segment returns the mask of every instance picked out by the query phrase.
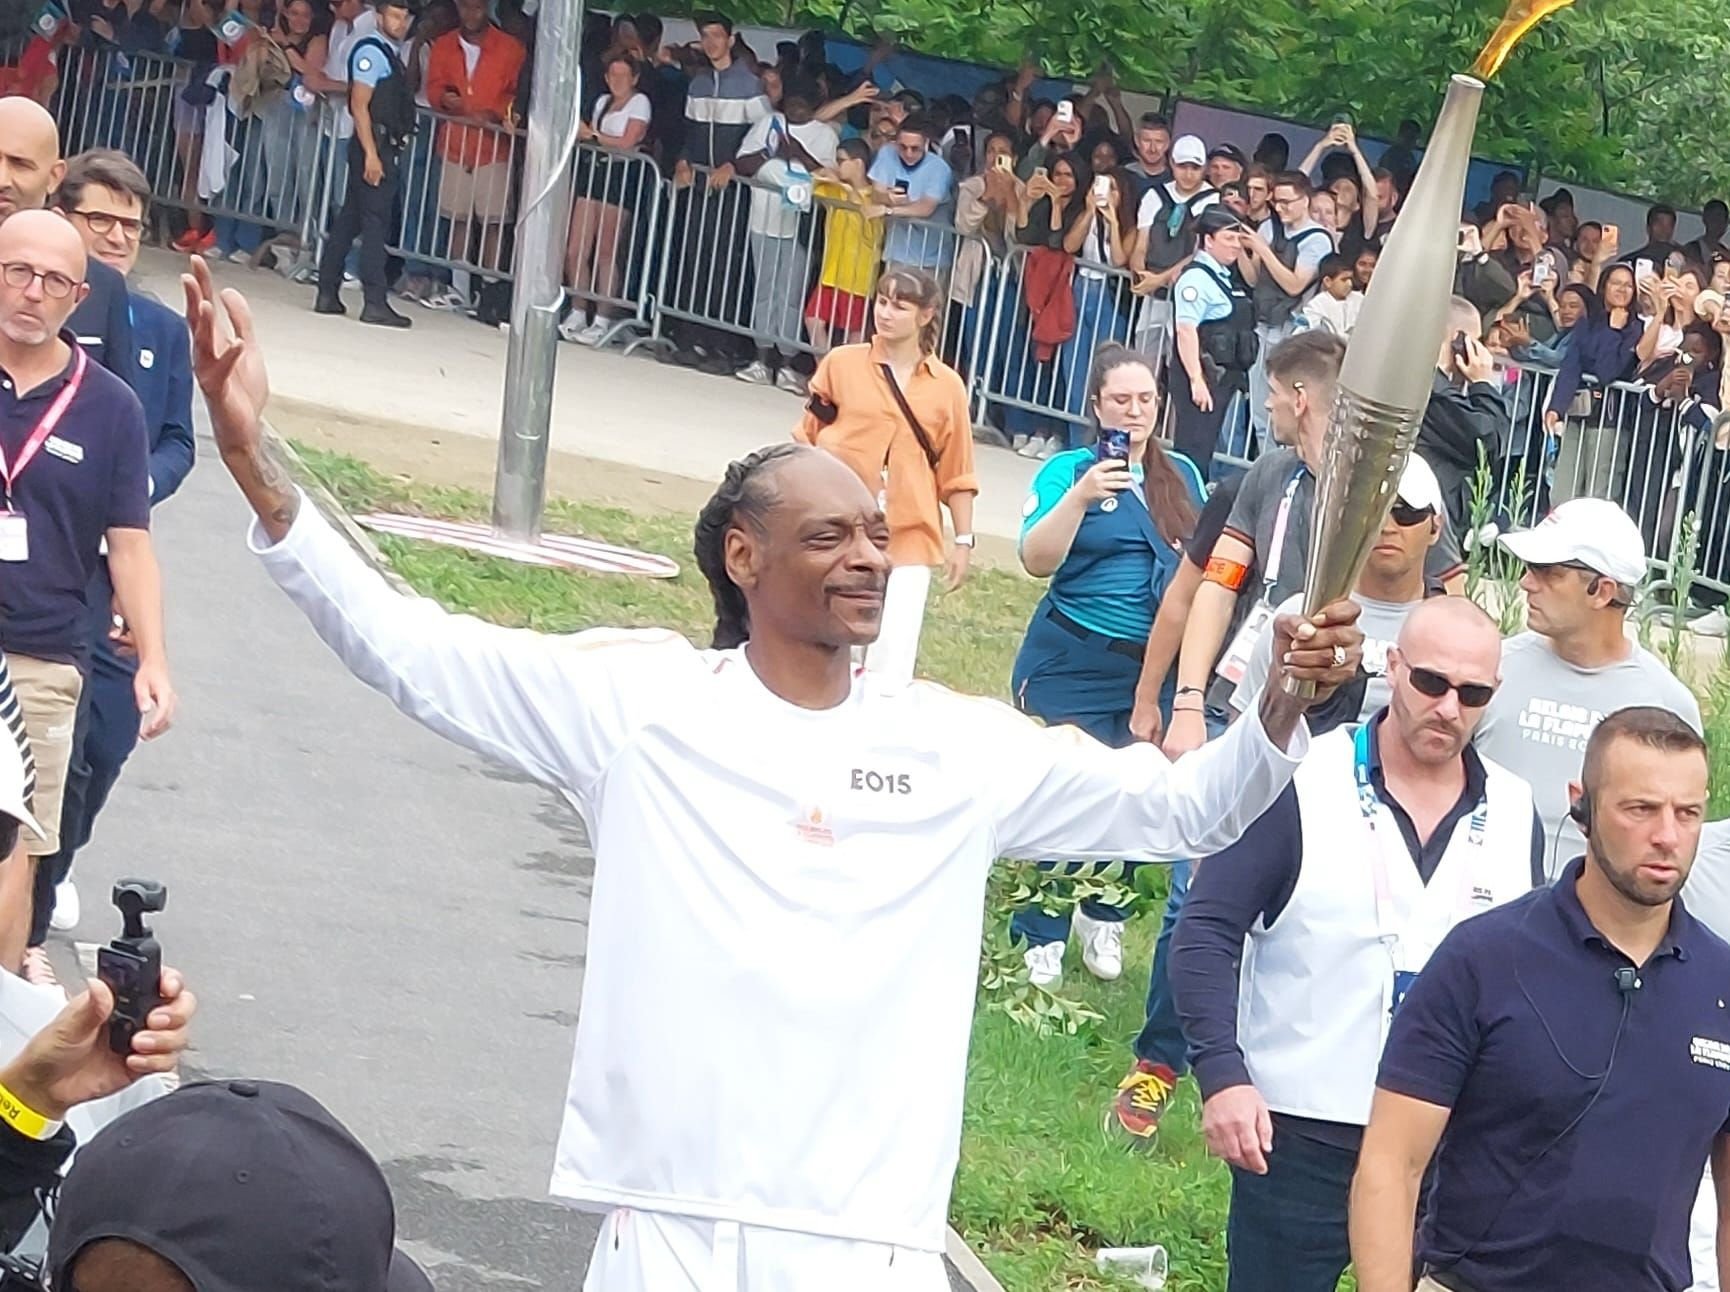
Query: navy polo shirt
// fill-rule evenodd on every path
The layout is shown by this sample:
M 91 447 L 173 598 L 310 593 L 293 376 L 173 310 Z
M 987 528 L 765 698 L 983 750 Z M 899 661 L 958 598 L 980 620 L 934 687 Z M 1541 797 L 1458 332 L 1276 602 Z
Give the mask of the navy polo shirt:
M 1422 1265 L 1454 1275 L 1477 1292 L 1516 1292 L 1566 1288 L 1573 1292 L 1679 1292 L 1691 1284 L 1687 1239 L 1691 1208 L 1715 1137 L 1730 1131 L 1730 949 L 1675 901 L 1666 938 L 1638 972 L 1639 989 L 1624 995 L 1614 975 L 1632 963 L 1595 930 L 1574 889 L 1585 863 L 1577 860 L 1558 883 L 1455 926 L 1432 957 L 1393 1021 L 1377 1080 L 1381 1088 L 1452 1110 L 1437 1156 L 1418 1252 Z
M 6 652 L 84 666 L 88 655 L 85 591 L 98 567 L 102 538 L 109 528 L 149 529 L 148 437 L 140 402 L 121 379 L 96 362 L 87 363 L 82 385 L 53 434 L 13 483 L 12 504 L 27 520 L 29 553 L 26 562 L 0 564 L 0 647 Z M 0 368 L 0 446 L 10 467 L 52 403 L 71 377 L 74 364 L 71 358 L 61 373 L 19 397 L 10 375 Z M 62 339 L 75 345 L 75 336 L 63 332 Z

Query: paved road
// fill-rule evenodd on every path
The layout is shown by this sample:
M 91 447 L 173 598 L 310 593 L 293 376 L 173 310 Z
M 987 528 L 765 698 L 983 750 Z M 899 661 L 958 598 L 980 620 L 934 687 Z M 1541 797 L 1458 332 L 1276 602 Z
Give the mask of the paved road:
M 157 539 L 166 573 L 172 656 L 183 712 L 173 732 L 135 755 L 78 867 L 85 916 L 78 940 L 107 940 L 118 927 L 105 895 L 116 876 L 138 873 L 167 881 L 171 903 L 156 925 L 170 961 L 185 969 L 203 1000 L 192 1074 L 271 1077 L 300 1084 L 332 1107 L 382 1161 L 396 1195 L 400 1238 L 431 1269 L 440 1292 L 575 1290 L 596 1228 L 592 1219 L 545 1198 L 582 977 L 592 859 L 579 822 L 560 799 L 427 734 L 345 673 L 243 547 L 245 508 L 211 453 L 157 518 Z

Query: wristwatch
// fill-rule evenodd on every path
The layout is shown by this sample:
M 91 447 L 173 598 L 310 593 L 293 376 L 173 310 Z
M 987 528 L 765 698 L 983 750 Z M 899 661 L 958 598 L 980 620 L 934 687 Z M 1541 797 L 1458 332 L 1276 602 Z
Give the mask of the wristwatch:
M 966 534 L 959 534 L 954 537 L 954 544 L 959 547 L 972 548 L 975 546 L 975 535 L 971 533 Z

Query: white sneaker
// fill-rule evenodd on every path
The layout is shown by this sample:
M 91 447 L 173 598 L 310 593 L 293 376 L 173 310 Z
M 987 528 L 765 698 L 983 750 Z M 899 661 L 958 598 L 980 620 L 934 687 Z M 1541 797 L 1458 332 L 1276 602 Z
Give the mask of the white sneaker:
M 80 923 L 81 911 L 79 894 L 73 881 L 69 878 L 55 887 L 55 903 L 51 921 L 51 928 L 58 931 L 70 931 Z
M 1088 971 L 1101 981 L 1114 981 L 1121 976 L 1123 965 L 1123 922 L 1098 920 L 1087 916 L 1078 908 L 1074 913 L 1072 922 L 1074 931 L 1083 946 L 1083 962 Z
M 1067 944 L 1061 940 L 1032 946 L 1023 954 L 1030 982 L 1037 986 L 1050 989 L 1061 983 L 1064 955 Z
M 1716 638 L 1723 638 L 1730 634 L 1730 617 L 1721 606 L 1691 621 L 1687 626 L 1697 635 Z
M 580 343 L 580 339 L 593 325 L 585 321 L 582 315 L 578 313 L 572 313 L 558 323 L 557 330 L 560 339 L 572 343 Z
M 1044 435 L 1035 434 L 1028 436 L 1020 436 L 1016 438 L 1022 441 L 1015 449 L 1018 455 L 1029 458 L 1038 458 L 1046 442 Z
M 737 379 L 748 384 L 769 385 L 773 383 L 773 377 L 766 365 L 760 360 L 755 360 L 747 366 L 734 374 Z
M 572 339 L 577 344 L 587 347 L 598 347 L 607 336 L 610 325 L 606 320 L 597 318 L 586 328 L 577 333 Z
M 1041 460 L 1048 460 L 1062 451 L 1062 443 L 1058 436 L 1049 436 L 1043 442 L 1034 456 Z
M 783 367 L 776 373 L 775 382 L 777 388 L 803 397 L 808 394 L 808 387 L 806 379 L 794 369 Z
M 1030 437 L 1025 433 L 1017 433 L 1012 438 L 1010 445 L 1011 449 L 1019 454 L 1027 445 Z

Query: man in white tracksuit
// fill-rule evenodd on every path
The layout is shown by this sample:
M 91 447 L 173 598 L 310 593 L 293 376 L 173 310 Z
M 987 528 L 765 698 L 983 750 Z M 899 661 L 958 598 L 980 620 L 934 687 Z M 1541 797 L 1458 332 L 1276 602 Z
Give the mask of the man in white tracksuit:
M 269 571 L 353 672 L 427 727 L 559 789 L 581 813 L 596 854 L 586 978 L 552 1194 L 608 1216 L 584 1286 L 596 1292 L 943 1292 L 943 1225 L 957 1152 L 985 878 L 995 857 L 1161 860 L 1213 853 L 1235 838 L 1283 789 L 1308 744 L 1299 704 L 1279 686 L 1225 737 L 1173 766 L 1151 744 L 1113 751 L 1069 729 L 1045 730 L 1006 706 L 923 683 L 877 690 L 851 668 L 850 650 L 875 638 L 887 569 L 885 519 L 854 473 L 822 451 L 784 444 L 736 462 L 697 524 L 696 556 L 717 600 L 717 649 L 701 650 L 672 632 L 599 629 L 566 637 L 503 629 L 395 593 L 304 500 L 260 443 L 265 377 L 244 303 L 233 291 L 214 302 L 205 268 L 187 283 L 197 369 L 223 459 L 258 515 L 250 542 Z M 1308 623 L 1286 617 L 1278 652 L 1291 676 L 1332 688 L 1357 668 L 1356 607 L 1344 602 Z M 217 310 L 231 316 L 242 343 L 227 343 Z

